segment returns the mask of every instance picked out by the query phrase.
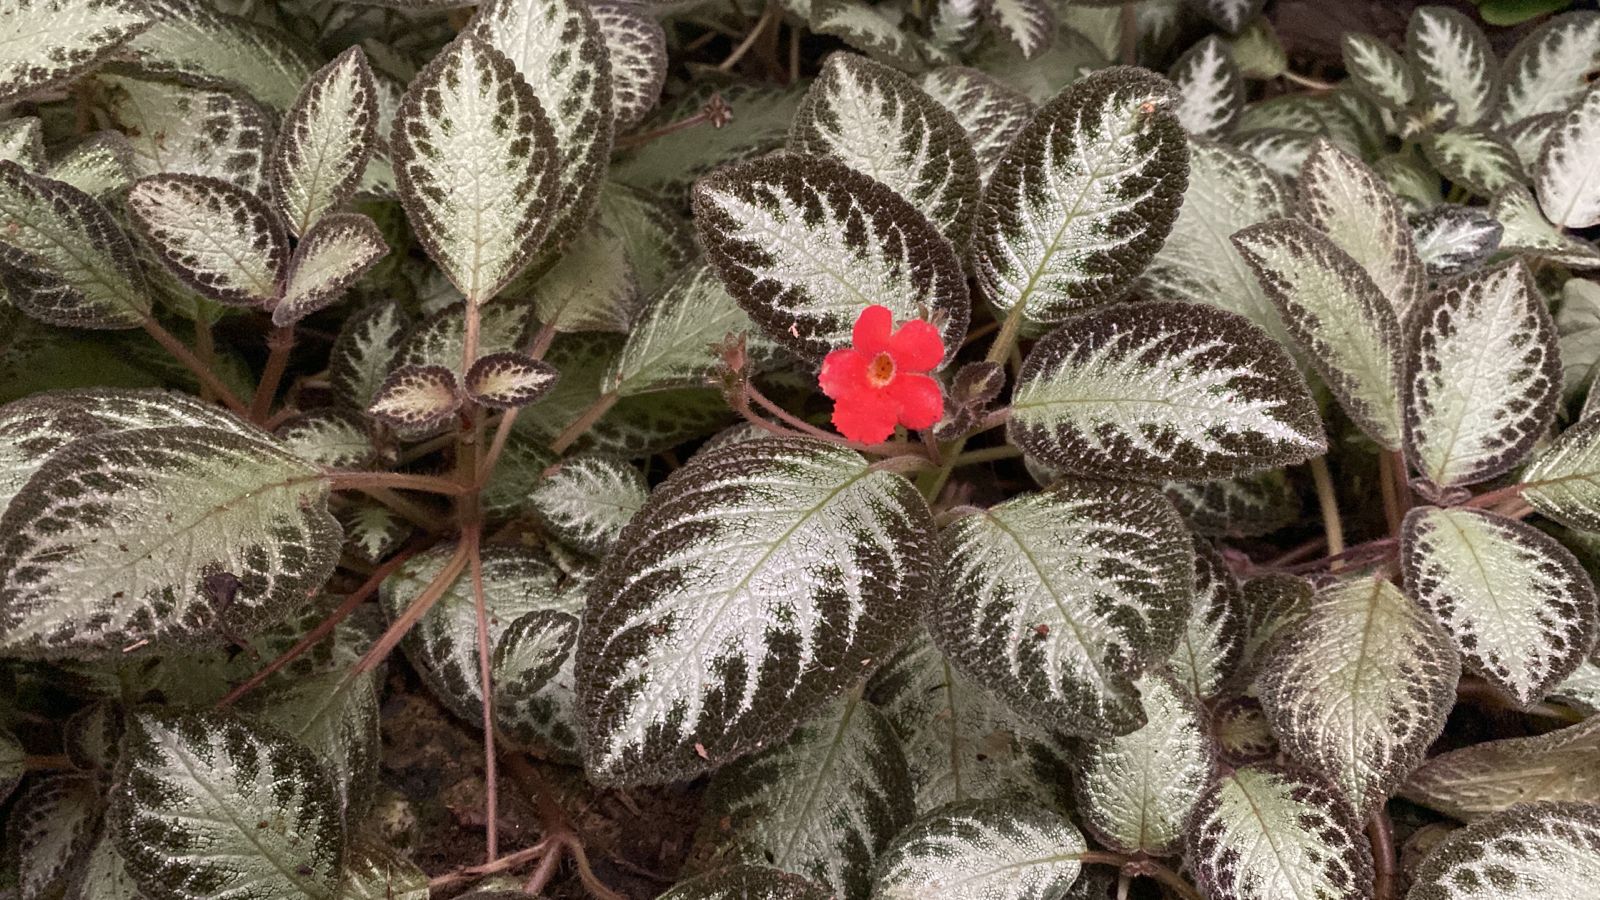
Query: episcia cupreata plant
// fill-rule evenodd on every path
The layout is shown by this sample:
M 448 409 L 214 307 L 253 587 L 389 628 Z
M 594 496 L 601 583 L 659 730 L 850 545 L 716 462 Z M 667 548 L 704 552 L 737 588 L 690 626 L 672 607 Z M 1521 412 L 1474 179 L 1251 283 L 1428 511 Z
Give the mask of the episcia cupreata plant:
M 1600 331 L 1600 12 L 1546 15 L 1499 57 L 1491 31 L 1455 7 L 1418 6 L 1402 35 L 1349 34 L 1315 77 L 1291 70 L 1263 0 L 812 2 L 535 0 L 260 3 L 231 0 L 0 0 L 0 730 L 1 896 L 30 900 L 333 900 L 571 896 L 749 900 L 1506 900 L 1592 896 L 1600 868 Z

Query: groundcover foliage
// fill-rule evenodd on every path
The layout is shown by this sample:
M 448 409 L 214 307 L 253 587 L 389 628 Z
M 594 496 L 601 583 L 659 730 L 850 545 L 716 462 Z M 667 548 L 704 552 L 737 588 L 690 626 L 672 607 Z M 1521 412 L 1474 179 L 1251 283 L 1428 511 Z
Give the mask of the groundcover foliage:
M 1453 7 L 1417 6 L 1403 34 L 1348 34 L 1315 78 L 1291 69 L 1264 1 L 488 0 L 0 0 L 0 898 L 7 900 L 349 900 L 473 896 L 1018 900 L 1496 900 L 1595 896 L 1600 868 L 1600 291 L 1600 12 L 1564 12 L 1502 34 Z

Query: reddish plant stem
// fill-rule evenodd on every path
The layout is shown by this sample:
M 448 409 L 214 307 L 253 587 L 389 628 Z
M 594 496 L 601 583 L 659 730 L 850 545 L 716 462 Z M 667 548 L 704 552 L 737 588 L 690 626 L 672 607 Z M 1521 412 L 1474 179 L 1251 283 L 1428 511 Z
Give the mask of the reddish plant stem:
M 294 342 L 294 325 L 273 327 L 267 341 L 269 355 L 251 405 L 250 417 L 253 422 L 263 423 L 268 419 L 277 389 L 287 368 Z
M 560 846 L 549 840 L 542 840 L 536 844 L 483 864 L 462 867 L 429 879 L 428 886 L 431 890 L 440 890 L 510 871 L 541 857 L 560 859 Z
M 1399 506 L 1400 501 L 1396 491 L 1396 484 L 1393 472 L 1394 460 L 1392 455 L 1382 451 L 1379 456 L 1379 474 L 1380 490 L 1388 532 L 1392 536 L 1397 536 L 1400 532 L 1403 516 Z
M 1386 807 L 1380 806 L 1369 822 L 1367 830 L 1374 861 L 1375 877 L 1374 900 L 1394 900 L 1395 892 L 1395 851 L 1392 824 Z
M 143 329 L 176 359 L 194 374 L 203 387 L 209 388 L 230 410 L 241 416 L 249 416 L 249 409 L 217 376 L 213 370 L 207 366 L 186 346 L 157 322 L 153 317 L 148 317 L 141 322 Z
M 467 543 L 460 540 L 454 553 L 441 570 L 355 665 L 353 671 L 357 674 L 373 669 L 391 653 L 401 640 L 454 583 L 468 562 Z
M 327 474 L 327 480 L 334 490 L 354 489 L 361 490 L 372 488 L 390 488 L 453 496 L 462 496 L 471 490 L 457 481 L 443 477 L 405 473 L 374 471 L 332 471 Z
M 1475 496 L 1466 502 L 1465 506 L 1480 508 L 1490 508 L 1506 500 L 1515 499 L 1520 499 L 1522 492 L 1530 485 L 1523 483 L 1517 483 Z
M 194 321 L 195 354 L 200 363 L 209 371 L 215 371 L 216 363 L 214 340 L 211 323 L 198 314 Z M 219 398 L 207 383 L 201 381 L 201 398 L 208 402 L 216 402 Z
M 594 873 L 589 862 L 582 838 L 571 824 L 555 799 L 553 790 L 533 766 L 519 754 L 508 754 L 505 761 L 507 769 L 535 800 L 545 833 L 544 839 L 554 843 L 557 848 L 571 855 L 576 866 L 580 880 L 589 893 L 600 900 L 627 900 L 623 896 L 609 889 Z M 524 886 L 525 892 L 535 896 L 543 889 L 554 872 L 554 863 L 541 863 L 540 867 Z
M 486 864 L 498 857 L 498 783 L 496 759 L 489 627 L 480 548 L 481 526 L 475 522 L 467 528 L 462 540 L 467 544 L 476 620 L 476 635 L 480 688 L 482 699 L 482 720 L 485 749 L 486 810 Z
M 1366 557 L 1390 553 L 1398 543 L 1398 538 L 1387 537 L 1357 545 L 1341 553 L 1294 565 L 1281 567 L 1272 566 L 1268 568 L 1281 568 L 1281 571 L 1295 574 L 1313 571 L 1325 567 L 1332 568 L 1342 563 L 1351 562 Z

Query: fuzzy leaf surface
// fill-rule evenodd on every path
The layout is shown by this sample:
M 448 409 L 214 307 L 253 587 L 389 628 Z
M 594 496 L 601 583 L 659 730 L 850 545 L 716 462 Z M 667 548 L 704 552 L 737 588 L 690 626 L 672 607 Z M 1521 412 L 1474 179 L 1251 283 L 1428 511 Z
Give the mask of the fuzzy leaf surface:
M 1549 802 L 1517 805 L 1452 833 L 1420 864 L 1407 900 L 1530 900 L 1563 896 L 1582 897 L 1600 878 L 1600 805 L 1593 803 Z
M 872 897 L 887 900 L 1060 900 L 1073 885 L 1082 870 L 1081 855 L 1087 848 L 1082 833 L 1058 813 L 1018 801 L 970 801 L 947 804 L 923 817 L 899 835 L 879 860 Z
M 359 47 L 351 47 L 313 75 L 286 115 L 275 142 L 271 169 L 273 189 L 289 229 L 296 236 L 304 236 L 323 215 L 338 208 L 356 190 L 377 139 L 378 109 L 377 87 L 368 60 Z
M 1329 141 L 1318 141 L 1301 167 L 1299 184 L 1300 202 L 1311 225 L 1321 231 L 1363 268 L 1385 297 L 1399 321 L 1406 321 L 1413 306 L 1423 298 L 1424 272 L 1400 203 L 1379 175 L 1352 154 Z
M 1600 719 L 1591 718 L 1580 723 L 1540 735 L 1489 741 L 1435 756 L 1412 774 L 1399 793 L 1405 798 L 1464 821 L 1474 821 L 1522 803 L 1549 801 L 1592 801 L 1600 787 Z
M 277 298 L 289 254 L 288 238 L 278 217 L 258 196 L 220 179 L 190 175 L 160 175 L 142 179 L 129 191 L 127 203 L 133 219 L 147 243 L 156 251 L 164 264 L 186 284 L 213 300 L 233 306 L 270 308 Z

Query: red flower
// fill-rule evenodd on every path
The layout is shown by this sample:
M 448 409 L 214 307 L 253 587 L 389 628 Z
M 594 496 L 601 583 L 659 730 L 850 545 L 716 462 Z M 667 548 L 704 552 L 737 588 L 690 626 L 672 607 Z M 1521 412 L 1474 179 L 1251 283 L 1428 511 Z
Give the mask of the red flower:
M 942 418 L 943 400 L 939 382 L 925 374 L 939 364 L 944 354 L 943 342 L 936 328 L 924 320 L 910 320 L 894 331 L 891 310 L 875 304 L 863 310 L 853 328 L 853 347 L 832 351 L 824 360 L 819 380 L 823 393 L 836 401 L 832 421 L 842 436 L 864 443 L 878 443 L 890 437 L 898 423 L 912 430 L 929 428 Z

